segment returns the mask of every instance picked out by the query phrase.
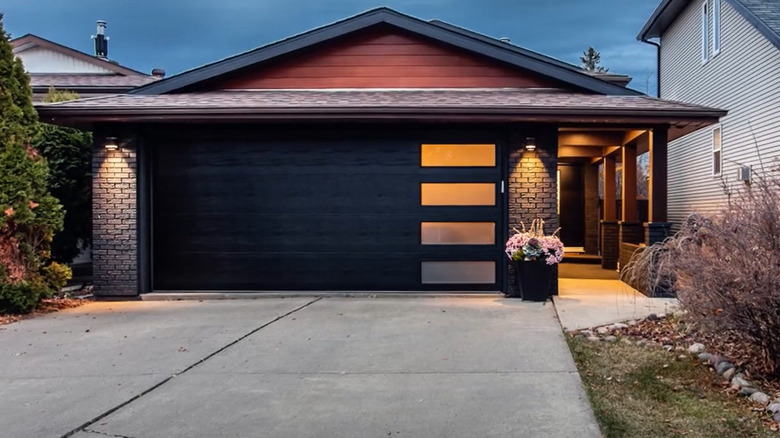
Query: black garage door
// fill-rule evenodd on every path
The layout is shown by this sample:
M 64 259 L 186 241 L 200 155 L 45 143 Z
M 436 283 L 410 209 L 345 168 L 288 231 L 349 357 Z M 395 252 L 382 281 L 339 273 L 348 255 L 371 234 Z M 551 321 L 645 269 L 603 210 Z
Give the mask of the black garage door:
M 216 140 L 168 141 L 155 143 L 152 158 L 152 286 L 154 290 L 258 290 L 411 291 L 499 291 L 502 274 L 502 207 L 499 148 L 494 144 L 423 142 L 416 140 L 367 138 L 342 140 L 272 141 Z

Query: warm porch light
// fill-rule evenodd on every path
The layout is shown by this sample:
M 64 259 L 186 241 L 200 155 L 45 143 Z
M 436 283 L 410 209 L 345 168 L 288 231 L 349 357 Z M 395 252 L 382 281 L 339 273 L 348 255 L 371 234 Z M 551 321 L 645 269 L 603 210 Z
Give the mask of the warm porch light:
M 527 151 L 533 151 L 536 149 L 535 138 L 533 137 L 527 137 L 525 147 Z
M 106 137 L 104 146 L 106 150 L 111 151 L 117 150 L 119 146 L 118 145 L 117 138 L 115 137 Z

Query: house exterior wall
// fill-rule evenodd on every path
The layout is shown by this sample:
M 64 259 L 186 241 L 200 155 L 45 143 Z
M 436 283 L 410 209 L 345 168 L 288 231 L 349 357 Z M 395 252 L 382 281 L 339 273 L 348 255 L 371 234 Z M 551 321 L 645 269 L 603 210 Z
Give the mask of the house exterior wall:
M 138 182 L 136 145 L 131 142 L 123 144 L 119 150 L 107 151 L 104 146 L 105 136 L 97 130 L 93 150 L 93 240 L 92 244 L 93 262 L 93 281 L 96 295 L 105 297 L 118 296 L 133 296 L 139 294 L 138 275 L 139 257 L 137 233 L 138 214 L 137 191 Z
M 143 224 L 148 213 L 140 196 L 148 182 L 143 179 L 149 176 L 141 170 L 143 151 L 137 148 L 145 146 L 133 140 L 123 143 L 119 150 L 109 151 L 104 148 L 106 135 L 116 135 L 129 139 L 134 137 L 132 130 L 123 131 L 101 126 L 96 130 L 93 151 L 93 240 L 95 296 L 103 297 L 134 296 L 146 291 L 142 285 L 148 278 L 149 272 L 141 272 L 147 264 L 144 252 L 149 249 L 140 244 Z M 545 231 L 551 234 L 559 225 L 557 206 L 557 127 L 551 126 L 537 130 L 532 134 L 524 132 L 511 142 L 508 147 L 506 200 L 509 233 L 523 223 L 528 227 L 534 219 L 540 218 L 545 221 Z M 524 151 L 524 140 L 527 135 L 536 135 L 537 149 L 533 151 Z M 514 287 L 514 269 L 510 267 L 510 287 Z M 557 274 L 553 279 L 553 292 L 557 293 Z
M 222 82 L 211 85 L 209 89 L 316 89 L 339 88 L 418 88 L 531 87 L 556 87 L 554 81 L 459 50 L 396 30 L 378 29 L 365 32 L 342 41 L 331 43 L 316 50 L 297 55 L 268 67 L 258 67 Z
M 760 170 L 759 154 L 767 168 L 780 156 L 780 51 L 724 0 L 708 0 L 710 15 L 713 1 L 721 1 L 721 52 L 712 56 L 712 19 L 709 20 L 709 60 L 702 64 L 700 18 L 702 1 L 692 2 L 662 36 L 660 73 L 661 85 L 661 98 L 689 102 L 728 110 L 729 114 L 721 119 L 722 137 L 722 172 L 720 177 L 712 175 L 712 127 L 699 130 L 669 143 L 668 209 L 669 221 L 680 224 L 690 212 L 714 212 L 725 199 L 724 186 L 736 189 L 742 184 L 736 181 L 737 168 L 741 165 L 752 166 L 754 171 Z
M 525 151 L 523 141 L 514 141 L 510 143 L 508 165 L 508 189 L 507 193 L 508 213 L 508 226 L 510 234 L 515 229 L 521 229 L 523 223 L 527 229 L 536 218 L 545 220 L 544 233 L 553 233 L 559 226 L 559 221 L 557 209 L 558 183 L 557 175 L 558 153 L 558 138 L 557 127 L 549 127 L 536 132 L 536 139 L 537 147 L 535 151 Z M 510 266 L 509 275 L 510 279 L 509 288 L 515 288 L 515 278 L 514 266 Z M 558 294 L 557 270 L 552 280 L 553 293 Z
M 80 74 L 114 74 L 112 71 L 54 51 L 39 47 L 35 47 L 21 52 L 15 55 L 21 59 L 24 65 L 25 69 L 28 73 L 47 73 Z

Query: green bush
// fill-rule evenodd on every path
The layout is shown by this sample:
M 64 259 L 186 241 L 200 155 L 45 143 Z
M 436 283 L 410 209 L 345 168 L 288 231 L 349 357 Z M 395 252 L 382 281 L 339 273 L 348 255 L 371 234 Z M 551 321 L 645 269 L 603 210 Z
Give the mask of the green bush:
M 48 266 L 43 269 L 43 277 L 48 285 L 54 293 L 59 292 L 64 287 L 68 280 L 72 278 L 72 271 L 69 266 L 53 262 Z
M 10 283 L 0 283 L 0 313 L 28 313 L 35 309 L 41 299 L 50 296 L 51 292 L 48 286 L 39 281 L 29 282 L 23 282 L 14 284 Z

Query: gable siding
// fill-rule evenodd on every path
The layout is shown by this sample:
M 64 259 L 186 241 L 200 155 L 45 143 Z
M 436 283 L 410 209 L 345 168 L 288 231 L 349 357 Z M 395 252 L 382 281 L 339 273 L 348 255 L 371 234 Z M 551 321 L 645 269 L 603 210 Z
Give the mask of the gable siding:
M 113 74 L 113 71 L 101 67 L 45 48 L 37 47 L 20 52 L 16 56 L 22 59 L 25 69 L 29 73 L 52 73 L 75 74 L 81 73 L 86 74 Z
M 211 85 L 209 89 L 312 89 L 335 88 L 454 88 L 509 87 L 523 88 L 536 87 L 555 87 L 554 83 L 542 77 L 431 41 L 413 35 L 391 30 L 374 30 L 280 62 L 265 68 L 260 67 L 240 74 L 221 83 Z
M 755 143 L 759 146 L 761 159 L 768 169 L 780 156 L 780 51 L 724 0 L 709 0 L 711 12 L 712 1 L 721 1 L 721 51 L 717 56 L 712 56 L 712 18 L 710 22 L 709 60 L 702 65 L 700 53 L 700 25 L 701 1 L 693 1 L 661 38 L 661 98 L 689 102 L 728 110 L 729 114 L 721 119 L 722 137 L 723 171 L 720 178 L 712 176 L 712 127 L 702 129 L 669 143 L 669 220 L 679 225 L 692 211 L 713 212 L 726 199 L 723 186 L 738 188 L 743 184 L 735 181 L 738 164 L 752 165 L 754 170 L 761 169 Z

